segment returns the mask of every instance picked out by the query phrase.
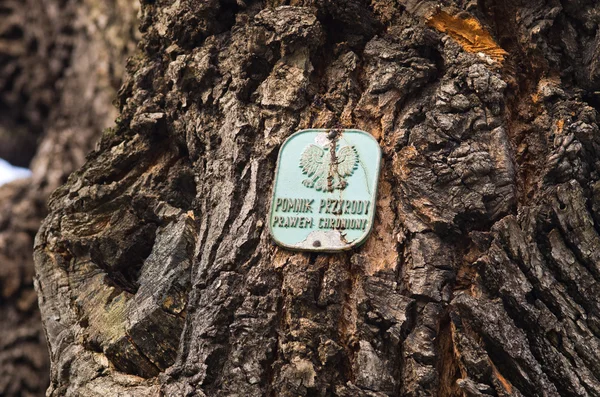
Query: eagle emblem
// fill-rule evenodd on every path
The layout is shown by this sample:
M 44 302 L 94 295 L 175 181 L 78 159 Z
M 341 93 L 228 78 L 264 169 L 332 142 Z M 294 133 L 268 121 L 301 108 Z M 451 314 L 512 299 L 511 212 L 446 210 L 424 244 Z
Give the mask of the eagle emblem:
M 303 185 L 309 188 L 313 188 L 318 191 L 331 192 L 345 189 L 348 183 L 345 179 L 352 175 L 358 164 L 358 155 L 354 146 L 345 146 L 337 150 L 335 140 L 329 147 L 323 147 L 312 144 L 307 147 L 302 154 L 300 161 L 300 166 L 307 178 L 302 181 Z

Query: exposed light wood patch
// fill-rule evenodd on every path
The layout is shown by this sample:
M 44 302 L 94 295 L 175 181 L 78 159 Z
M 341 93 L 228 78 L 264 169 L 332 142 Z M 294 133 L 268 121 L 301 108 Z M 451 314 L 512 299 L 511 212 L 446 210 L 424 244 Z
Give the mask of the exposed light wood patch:
M 511 383 L 500 373 L 496 367 L 493 362 L 490 361 L 492 368 L 494 377 L 497 379 L 504 389 L 506 393 L 510 395 L 513 391 L 513 387 Z
M 466 51 L 474 53 L 483 53 L 498 63 L 502 63 L 508 54 L 504 49 L 499 46 L 488 31 L 484 29 L 479 21 L 473 17 L 454 16 L 440 10 L 427 20 L 428 26 L 432 27 L 441 32 L 448 34 L 462 46 Z

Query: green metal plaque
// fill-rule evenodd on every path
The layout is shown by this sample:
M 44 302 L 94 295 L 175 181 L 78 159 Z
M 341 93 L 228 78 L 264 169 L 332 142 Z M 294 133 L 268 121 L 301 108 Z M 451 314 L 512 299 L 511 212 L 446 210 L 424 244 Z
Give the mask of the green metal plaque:
M 373 224 L 381 155 L 379 144 L 370 134 L 359 130 L 325 129 L 310 129 L 297 132 L 288 138 L 280 149 L 277 166 L 269 220 L 269 227 L 276 244 L 286 248 L 300 250 L 330 252 L 348 250 L 363 243 L 371 231 Z

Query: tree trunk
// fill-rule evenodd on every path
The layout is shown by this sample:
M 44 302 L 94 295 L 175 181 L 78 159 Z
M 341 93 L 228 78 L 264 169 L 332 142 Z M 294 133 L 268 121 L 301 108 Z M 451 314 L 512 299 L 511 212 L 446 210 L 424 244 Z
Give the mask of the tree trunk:
M 97 150 L 50 199 L 51 211 L 35 241 L 37 289 L 52 360 L 50 396 L 583 396 L 600 396 L 600 210 L 598 105 L 600 33 L 600 5 L 593 1 L 489 1 L 347 0 L 327 1 L 158 0 L 142 2 L 140 54 L 128 64 L 131 77 L 119 92 L 119 126 L 104 134 Z M 365 245 L 349 253 L 325 254 L 297 253 L 273 246 L 266 223 L 277 153 L 282 142 L 297 129 L 310 128 L 359 128 L 374 135 L 384 153 L 374 230 Z
M 0 396 L 43 396 L 49 382 L 49 360 L 34 288 L 33 240 L 42 220 L 47 214 L 46 202 L 50 193 L 66 181 L 68 175 L 84 163 L 85 155 L 93 148 L 103 129 L 112 124 L 117 112 L 112 103 L 124 74 L 125 60 L 135 47 L 137 3 L 115 0 L 108 1 L 0 0 L 0 156 L 20 165 L 31 166 L 33 177 L 1 186 L 0 193 Z

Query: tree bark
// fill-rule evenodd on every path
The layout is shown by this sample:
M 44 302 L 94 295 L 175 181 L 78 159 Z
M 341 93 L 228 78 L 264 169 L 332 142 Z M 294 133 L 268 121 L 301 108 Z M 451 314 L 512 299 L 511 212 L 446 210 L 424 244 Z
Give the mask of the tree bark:
M 139 7 L 135 2 L 119 1 L 98 2 L 93 0 L 77 1 L 30 0 L 22 1 L 7 0 L 0 3 L 0 156 L 14 163 L 32 168 L 32 177 L 0 186 L 0 319 L 0 395 L 8 397 L 19 396 L 42 396 L 48 386 L 50 369 L 47 346 L 43 331 L 34 288 L 33 240 L 42 220 L 47 214 L 46 202 L 50 193 L 66 181 L 68 175 L 84 163 L 85 155 L 93 148 L 103 129 L 113 124 L 117 111 L 112 104 L 124 74 L 126 57 L 134 51 L 137 36 L 136 13 Z
M 50 212 L 35 241 L 37 289 L 52 360 L 50 396 L 329 396 L 600 396 L 600 235 L 598 98 L 599 6 L 593 1 L 461 1 L 376 0 L 302 1 L 155 0 L 142 2 L 141 51 L 129 65 L 130 78 L 120 91 L 118 127 L 104 134 L 97 150 L 50 198 Z M 327 254 L 296 253 L 273 246 L 266 225 L 276 158 L 281 143 L 295 130 L 310 128 L 358 128 L 369 132 L 381 143 L 383 157 L 374 230 L 365 245 L 349 253 Z

